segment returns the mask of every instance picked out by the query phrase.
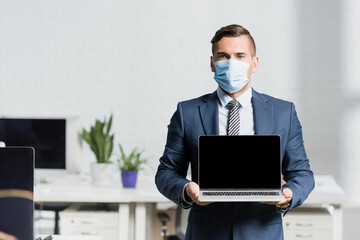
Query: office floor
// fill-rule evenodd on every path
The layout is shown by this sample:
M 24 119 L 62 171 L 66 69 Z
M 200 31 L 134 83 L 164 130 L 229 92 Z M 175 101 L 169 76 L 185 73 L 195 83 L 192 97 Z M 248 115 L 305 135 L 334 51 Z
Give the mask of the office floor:
M 343 218 L 343 224 L 344 222 L 343 231 L 344 231 L 343 238 L 345 240 L 360 240 L 360 230 L 359 226 L 360 218 L 360 207 L 344 207 Z M 41 219 L 35 221 L 34 228 L 35 226 L 35 234 L 47 234 L 52 233 L 54 225 L 54 213 L 46 211 L 42 211 L 40 215 L 41 215 Z M 39 217 L 39 212 L 35 210 L 35 218 Z M 155 224 L 155 226 L 159 227 L 159 224 Z

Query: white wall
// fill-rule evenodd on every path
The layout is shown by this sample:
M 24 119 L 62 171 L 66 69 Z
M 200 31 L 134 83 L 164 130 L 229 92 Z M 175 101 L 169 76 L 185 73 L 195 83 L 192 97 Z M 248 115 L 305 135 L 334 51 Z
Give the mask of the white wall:
M 345 0 L 342 4 L 343 14 L 342 28 L 340 33 L 343 37 L 341 47 L 342 56 L 341 57 L 341 72 L 342 78 L 338 79 L 341 86 L 339 90 L 342 97 L 342 118 L 340 130 L 340 151 L 339 166 L 341 178 L 341 182 L 349 196 L 350 203 L 360 205 L 360 193 L 359 189 L 360 179 L 360 119 L 360 39 L 360 1 Z
M 359 111 L 359 97 L 355 106 L 345 113 L 341 111 L 346 105 L 343 101 L 350 91 L 353 96 L 359 96 L 359 75 L 343 75 L 345 59 L 356 59 L 352 49 L 358 53 L 359 48 L 348 47 L 342 43 L 355 34 L 350 31 L 341 36 L 346 18 L 356 27 L 357 23 L 351 21 L 356 14 L 354 8 L 352 15 L 347 15 L 345 4 L 338 1 L 265 0 L 253 1 L 178 1 L 156 0 L 150 1 L 74 0 L 1 0 L 0 5 L 0 115 L 59 116 L 78 115 L 83 117 L 87 128 L 95 119 L 114 113 L 114 128 L 117 142 L 121 142 L 128 151 L 135 146 L 145 149 L 154 170 L 164 147 L 168 123 L 178 101 L 196 97 L 215 90 L 216 86 L 209 68 L 210 41 L 216 30 L 227 24 L 238 23 L 249 29 L 256 41 L 260 63 L 258 71 L 253 78 L 253 87 L 259 91 L 295 102 L 303 126 L 305 143 L 312 166 L 316 174 L 333 174 L 345 186 L 344 173 L 350 169 L 339 170 L 343 159 L 342 151 L 350 149 L 360 155 L 351 138 L 353 134 L 352 130 L 340 130 L 345 123 L 343 117 L 352 121 Z M 94 160 L 90 152 L 86 149 L 85 159 Z M 354 6 L 356 1 L 346 0 L 347 6 Z M 342 147 L 344 138 L 349 143 Z M 354 68 L 348 68 L 347 73 L 352 72 Z M 342 81 L 346 81 L 344 90 Z

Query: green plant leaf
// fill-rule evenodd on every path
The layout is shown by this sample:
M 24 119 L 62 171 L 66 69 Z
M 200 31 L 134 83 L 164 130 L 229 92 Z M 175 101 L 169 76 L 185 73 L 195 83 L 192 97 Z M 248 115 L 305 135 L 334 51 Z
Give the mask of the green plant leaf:
M 113 115 L 111 114 L 109 121 L 107 124 L 106 136 L 107 135 L 109 135 L 112 124 Z
M 131 151 L 129 155 L 126 155 L 124 150 L 121 144 L 119 144 L 119 147 L 121 155 L 117 160 L 121 171 L 139 171 L 144 163 L 146 163 L 146 159 L 142 158 L 141 156 L 143 152 L 144 151 L 140 151 L 136 148 L 135 148 Z
M 95 120 L 95 125 L 91 126 L 89 132 L 83 129 L 82 137 L 89 145 L 91 149 L 95 155 L 98 163 L 109 163 L 111 155 L 112 155 L 113 147 L 114 134 L 110 136 L 110 132 L 112 124 L 112 115 L 107 123 L 106 118 L 103 123 L 99 120 Z M 106 131 L 104 130 L 106 125 Z

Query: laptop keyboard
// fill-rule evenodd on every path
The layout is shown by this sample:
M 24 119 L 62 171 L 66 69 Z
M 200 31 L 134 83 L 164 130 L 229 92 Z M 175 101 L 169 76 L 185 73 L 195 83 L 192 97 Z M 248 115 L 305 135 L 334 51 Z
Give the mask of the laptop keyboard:
M 279 192 L 263 192 L 259 191 L 243 192 L 233 191 L 229 192 L 217 191 L 211 191 L 207 192 L 203 192 L 203 195 L 206 196 L 279 196 Z

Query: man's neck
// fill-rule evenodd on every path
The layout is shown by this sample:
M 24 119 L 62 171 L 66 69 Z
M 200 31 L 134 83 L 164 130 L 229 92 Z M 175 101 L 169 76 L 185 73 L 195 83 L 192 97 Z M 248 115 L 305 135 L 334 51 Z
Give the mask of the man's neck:
M 251 81 L 249 81 L 245 86 L 245 87 L 238 91 L 233 93 L 229 93 L 225 91 L 224 92 L 232 98 L 235 99 L 240 96 L 245 92 L 251 87 Z

